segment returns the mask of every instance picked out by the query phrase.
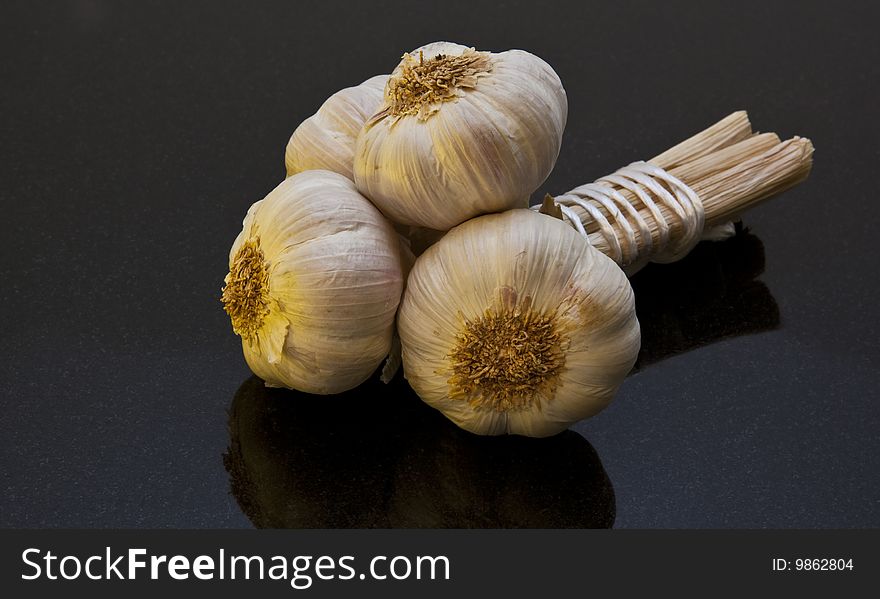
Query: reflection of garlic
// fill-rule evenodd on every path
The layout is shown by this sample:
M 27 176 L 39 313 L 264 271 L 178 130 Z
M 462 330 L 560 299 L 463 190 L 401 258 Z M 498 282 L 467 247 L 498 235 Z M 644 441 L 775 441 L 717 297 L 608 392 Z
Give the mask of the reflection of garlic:
M 285 161 L 288 176 L 307 170 L 320 169 L 333 171 L 353 179 L 352 165 L 356 138 L 366 120 L 380 108 L 388 75 L 377 75 L 356 86 L 343 89 L 329 97 L 316 113 L 301 123 L 293 133 L 286 148 Z
M 412 269 L 398 319 L 406 377 L 419 396 L 464 429 L 483 434 L 520 434 L 543 437 L 562 431 L 572 423 L 595 414 L 607 405 L 637 358 L 640 338 L 632 291 L 626 276 L 613 261 L 590 246 L 576 231 L 558 219 L 525 210 L 513 210 L 500 214 L 480 217 L 458 226 L 423 254 Z
M 222 300 L 235 332 L 242 337 L 245 359 L 253 371 L 270 385 L 294 388 L 311 393 L 330 394 L 350 389 L 367 379 L 390 351 L 395 314 L 402 289 L 401 255 L 398 238 L 391 225 L 355 188 L 351 181 L 335 173 L 319 170 L 303 172 L 284 181 L 264 199 L 252 205 L 245 219 L 243 229 L 233 244 Z
M 384 105 L 376 116 L 369 120 L 358 137 L 354 166 L 356 186 L 396 223 L 446 230 L 476 215 L 526 206 L 529 195 L 546 179 L 556 161 L 567 116 L 567 99 L 560 80 L 551 67 L 540 58 L 518 49 L 499 53 L 479 52 L 457 44 L 437 41 L 406 55 L 387 81 Z

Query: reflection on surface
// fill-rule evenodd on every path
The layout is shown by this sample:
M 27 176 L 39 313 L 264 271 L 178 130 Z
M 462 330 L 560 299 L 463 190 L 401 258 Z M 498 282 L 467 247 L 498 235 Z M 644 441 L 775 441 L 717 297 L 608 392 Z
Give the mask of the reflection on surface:
M 778 307 L 768 288 L 755 278 L 764 271 L 764 248 L 759 238 L 743 230 L 738 222 L 736 235 L 726 241 L 700 243 L 684 260 L 668 265 L 651 264 L 631 278 L 636 300 L 636 307 L 642 333 L 642 345 L 636 366 L 636 370 L 661 360 L 725 338 L 776 329 L 779 325 L 780 316 Z
M 612 526 L 616 512 L 613 489 L 595 450 L 582 436 L 570 430 L 547 440 L 518 437 L 484 438 L 462 431 L 420 401 L 399 376 L 388 387 L 373 380 L 348 393 L 327 397 L 266 388 L 260 379 L 252 376 L 236 392 L 229 417 L 230 446 L 223 460 L 230 474 L 232 491 L 243 511 L 256 527 L 327 528 L 493 527 L 591 528 Z
M 611 527 L 616 513 L 613 488 L 593 447 L 573 430 L 544 440 L 519 437 L 481 437 L 462 431 L 419 400 L 400 375 L 387 387 L 374 378 L 359 388 L 337 396 L 316 396 L 284 390 L 267 389 L 257 377 L 248 378 L 235 394 L 229 417 L 230 446 L 223 460 L 230 474 L 232 491 L 245 514 L 257 527 L 292 528 L 522 527 L 561 528 Z M 754 279 L 764 270 L 763 246 L 758 238 L 741 230 L 726 242 L 702 243 L 684 260 L 671 265 L 650 265 L 632 279 L 643 339 L 636 369 L 722 338 L 773 329 L 779 325 L 779 310 L 766 285 Z

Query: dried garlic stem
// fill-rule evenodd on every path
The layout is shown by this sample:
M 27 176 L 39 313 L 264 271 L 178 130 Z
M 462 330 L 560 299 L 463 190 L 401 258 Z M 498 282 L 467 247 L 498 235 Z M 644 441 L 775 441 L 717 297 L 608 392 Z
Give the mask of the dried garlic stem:
M 636 163 L 592 184 L 583 185 L 556 198 L 566 216 L 588 239 L 591 244 L 632 272 L 649 260 L 672 261 L 685 255 L 705 230 L 728 221 L 755 204 L 797 184 L 809 174 L 812 162 L 813 146 L 808 139 L 798 137 L 782 142 L 774 133 L 752 134 L 746 113 L 737 112 L 646 163 Z
M 692 184 L 692 188 L 701 196 L 706 213 L 706 225 L 710 226 L 730 220 L 758 203 L 794 186 L 807 178 L 812 166 L 812 156 L 814 149 L 811 141 L 806 138 L 794 137 L 738 165 Z
M 707 155 L 748 138 L 753 134 L 747 111 L 738 111 L 729 115 L 715 124 L 649 160 L 653 164 L 667 170 L 674 168 L 685 163 Z
M 723 149 L 668 170 L 671 175 L 692 186 L 701 180 L 741 164 L 773 148 L 781 143 L 777 135 L 772 133 L 766 133 L 753 136 Z M 591 236 L 599 232 L 599 226 L 581 206 L 574 205 L 570 208 L 581 220 L 591 240 L 600 249 L 608 243 Z M 621 188 L 620 192 L 626 200 L 639 208 L 649 220 L 650 214 L 634 193 Z M 659 233 L 656 222 L 649 221 L 655 242 L 659 241 Z M 660 210 L 666 220 L 671 220 L 674 214 L 667 208 L 661 205 Z M 608 211 L 603 206 L 602 211 L 608 216 Z M 672 230 L 678 230 L 674 225 Z
M 684 182 L 692 183 L 745 162 L 754 156 L 762 153 L 779 144 L 781 140 L 775 133 L 757 134 L 731 145 L 667 170 L 671 174 Z

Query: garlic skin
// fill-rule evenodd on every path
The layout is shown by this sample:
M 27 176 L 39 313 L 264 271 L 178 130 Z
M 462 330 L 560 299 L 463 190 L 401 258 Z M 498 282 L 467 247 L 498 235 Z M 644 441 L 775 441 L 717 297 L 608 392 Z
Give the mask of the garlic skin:
M 353 180 L 353 161 L 356 139 L 365 122 L 379 109 L 383 101 L 384 90 L 389 75 L 376 75 L 358 85 L 340 90 L 329 97 L 315 114 L 303 121 L 292 134 L 286 147 L 285 158 L 287 177 L 304 171 L 321 169 L 333 171 Z
M 629 281 L 614 261 L 587 244 L 573 228 L 555 218 L 526 210 L 512 210 L 504 213 L 479 217 L 456 227 L 419 257 L 410 273 L 398 318 L 405 376 L 419 396 L 463 429 L 483 435 L 516 434 L 538 437 L 550 436 L 602 410 L 609 403 L 636 359 L 640 344 L 640 331 Z
M 249 367 L 270 386 L 285 387 L 316 394 L 335 394 L 358 386 L 376 370 L 391 348 L 395 316 L 402 291 L 403 277 L 400 241 L 391 224 L 356 189 L 350 180 L 332 171 L 312 170 L 289 177 L 249 209 L 241 231 L 231 249 L 222 300 L 236 333 L 241 336 L 244 355 Z
M 521 49 L 491 54 L 448 42 L 434 42 L 405 55 L 388 80 L 382 109 L 366 123 L 357 140 L 354 162 L 354 178 L 359 190 L 376 204 L 394 222 L 444 231 L 474 216 L 527 206 L 529 196 L 547 178 L 558 156 L 567 115 L 567 99 L 559 77 L 545 61 Z

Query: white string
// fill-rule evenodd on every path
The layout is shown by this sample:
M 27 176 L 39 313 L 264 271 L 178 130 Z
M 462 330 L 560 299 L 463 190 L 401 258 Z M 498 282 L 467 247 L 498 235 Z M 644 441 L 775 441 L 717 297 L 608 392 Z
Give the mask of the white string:
M 699 197 L 691 188 L 661 168 L 640 160 L 590 184 L 580 186 L 567 193 L 554 198 L 566 220 L 589 242 L 587 226 L 593 223 L 609 247 L 609 256 L 623 267 L 648 259 L 655 262 L 672 262 L 684 256 L 700 241 L 705 223 L 704 209 Z M 649 214 L 648 218 L 655 222 L 659 239 L 654 243 L 649 222 L 636 205 L 629 201 L 620 190 L 630 191 Z M 658 203 L 671 211 L 671 220 L 679 222 L 680 231 L 673 240 L 670 234 L 671 224 L 663 216 Z M 580 217 L 572 206 L 580 207 L 586 213 L 586 217 Z M 539 210 L 542 206 L 536 205 L 532 210 Z

